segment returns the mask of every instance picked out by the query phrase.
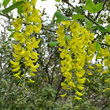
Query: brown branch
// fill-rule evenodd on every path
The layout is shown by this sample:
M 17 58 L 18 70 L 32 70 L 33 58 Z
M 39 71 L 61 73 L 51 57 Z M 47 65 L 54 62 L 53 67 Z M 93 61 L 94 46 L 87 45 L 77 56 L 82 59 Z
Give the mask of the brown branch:
M 8 94 L 13 86 L 14 82 L 14 81 L 13 79 L 12 82 L 11 82 L 8 90 L 7 92 Z
M 44 27 L 40 28 L 44 30 L 45 30 L 56 33 L 56 31 L 49 29 L 48 29 Z
M 99 24 L 95 22 L 95 21 L 88 17 L 89 16 L 84 15 L 87 19 L 94 23 L 94 24 L 99 25 Z M 62 0 L 74 9 L 76 9 L 72 4 L 65 0 Z M 78 12 L 77 11 L 77 13 L 78 13 Z
M 105 0 L 103 6 L 102 10 L 100 10 L 97 14 L 95 18 L 97 21 L 97 19 L 101 12 L 104 8 L 105 5 L 108 0 Z
M 48 78 L 48 82 L 50 85 L 51 81 L 50 76 L 48 70 L 48 66 L 50 62 L 51 57 L 52 59 L 53 54 L 51 54 L 48 62 L 45 67 L 45 70 Z
M 61 89 L 62 88 L 61 83 L 62 82 L 66 79 L 65 78 L 63 75 L 59 83 L 57 90 L 56 97 L 55 96 L 55 101 L 57 101 L 59 93 Z

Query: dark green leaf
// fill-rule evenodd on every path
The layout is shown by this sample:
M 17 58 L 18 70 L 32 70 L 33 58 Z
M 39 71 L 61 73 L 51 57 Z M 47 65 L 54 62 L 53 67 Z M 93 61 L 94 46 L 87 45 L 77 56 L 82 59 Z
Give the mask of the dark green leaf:
M 110 25 L 107 25 L 106 29 L 109 33 L 110 31 Z
M 60 0 L 55 0 L 56 2 L 60 2 Z
M 99 51 L 101 48 L 100 44 L 96 41 L 95 46 L 97 51 Z
M 23 3 L 26 3 L 23 1 L 19 1 L 21 2 L 17 2 L 4 10 L 2 12 L 5 14 L 11 11 L 19 6 Z
M 63 15 L 58 11 L 56 11 L 54 15 L 54 19 L 56 17 L 59 21 L 70 20 L 71 20 L 71 19 Z
M 12 31 L 10 32 L 15 31 L 17 30 L 9 28 L 8 31 Z
M 55 42 L 49 42 L 49 46 L 52 47 L 56 46 L 60 43 L 57 41 Z
M 14 33 L 16 32 L 12 32 L 9 37 L 11 38 L 14 37 Z
M 69 35 L 65 35 L 65 39 L 68 40 L 72 39 L 71 38 L 71 36 Z
M 22 8 L 21 4 L 20 7 L 19 5 L 17 9 L 19 10 L 17 10 L 20 15 L 23 11 Z
M 92 13 L 94 13 L 95 7 L 95 3 L 91 0 L 86 0 L 86 4 L 85 9 L 91 12 Z
M 78 13 L 78 14 L 73 15 L 72 18 L 73 19 L 84 19 L 84 15 Z
M 99 30 L 101 32 L 106 32 L 107 30 L 102 26 L 96 26 Z
M 16 3 L 16 0 L 13 0 L 13 4 Z
M 103 3 L 99 3 L 95 5 L 95 8 L 94 13 L 96 13 L 100 11 L 100 9 L 101 11 L 103 7 Z
M 3 5 L 5 9 L 6 7 L 10 1 L 11 0 L 4 0 L 2 5 Z
M 91 28 L 93 25 L 93 23 L 89 21 L 87 23 L 86 21 L 86 26 L 87 28 Z

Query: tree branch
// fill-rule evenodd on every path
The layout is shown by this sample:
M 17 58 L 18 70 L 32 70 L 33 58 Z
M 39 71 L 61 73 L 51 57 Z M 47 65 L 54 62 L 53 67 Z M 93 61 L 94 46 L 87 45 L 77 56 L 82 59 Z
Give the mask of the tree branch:
M 55 101 L 57 101 L 59 93 L 61 89 L 62 88 L 61 83 L 62 82 L 66 79 L 65 78 L 63 75 L 60 81 L 57 89 L 57 93 L 55 99 Z
M 11 82 L 8 90 L 7 92 L 8 94 L 13 86 L 14 82 L 14 81 L 13 79 L 12 82 Z
M 100 10 L 97 14 L 95 18 L 97 21 L 97 19 L 101 12 L 104 8 L 105 5 L 108 0 L 105 0 L 103 6 L 102 10 Z

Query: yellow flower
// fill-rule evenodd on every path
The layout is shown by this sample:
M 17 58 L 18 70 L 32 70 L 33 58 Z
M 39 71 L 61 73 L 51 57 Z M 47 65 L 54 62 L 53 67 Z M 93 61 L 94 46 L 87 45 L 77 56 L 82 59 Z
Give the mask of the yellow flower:
M 38 26 L 34 26 L 34 30 L 36 33 L 40 33 L 40 32 L 42 25 L 40 23 Z
M 12 66 L 16 66 L 15 67 L 19 65 L 19 62 L 15 62 L 11 60 L 10 59 L 10 63 L 14 65 Z
M 25 42 L 25 38 L 21 33 L 15 32 L 14 37 L 17 41 L 20 41 L 20 43 L 24 43 Z
M 28 25 L 25 30 L 26 31 L 26 35 L 31 35 L 29 34 L 33 33 L 33 26 L 32 25 Z
M 107 88 L 105 89 L 101 92 L 105 92 L 109 90 L 110 90 L 110 88 Z
M 66 93 L 62 95 L 59 96 L 64 97 L 68 94 Z
M 31 12 L 32 10 L 31 4 L 28 2 L 27 2 L 23 4 L 23 8 L 22 9 L 25 14 L 27 14 L 27 12 Z
M 77 79 L 78 83 L 82 83 L 81 84 L 85 83 L 86 78 L 81 78 L 83 79 Z
M 88 68 L 90 69 L 94 69 L 94 67 L 89 65 Z
M 31 3 L 34 7 L 36 4 L 37 0 L 31 0 Z
M 31 77 L 35 76 L 35 74 L 31 72 L 29 72 L 30 76 L 33 76 Z
M 20 66 L 19 66 L 14 69 L 12 69 L 13 72 L 17 72 L 20 68 Z
M 87 72 L 88 75 L 94 75 L 90 72 Z
M 15 19 L 12 23 L 13 27 L 14 25 L 15 30 L 19 31 L 21 29 L 22 21 L 23 21 L 22 18 L 19 18 Z
M 32 47 L 34 48 L 38 48 L 39 46 L 38 45 L 40 41 L 40 40 L 39 38 L 36 42 L 35 37 L 33 37 L 32 42 Z
M 105 74 L 109 72 L 108 68 L 107 70 L 103 71 L 103 74 Z
M 97 67 L 100 68 L 102 67 L 102 64 L 96 64 Z
M 106 79 L 105 82 L 109 82 L 110 80 L 110 79 Z
M 108 34 L 105 38 L 105 40 L 108 44 L 109 46 L 110 44 L 110 36 Z
M 15 77 L 20 79 L 21 70 L 20 72 L 19 70 L 19 72 L 13 75 Z
M 70 86 L 74 88 L 76 87 L 74 83 L 74 82 L 71 81 L 67 84 Z
M 66 27 L 66 28 L 70 25 L 70 21 L 62 21 L 62 24 L 67 26 Z
M 70 80 L 72 76 L 73 75 L 69 72 L 65 72 L 64 74 L 63 72 L 63 76 L 67 78 L 67 80 Z
M 75 96 L 76 101 L 77 100 L 80 100 L 83 99 L 77 96 Z
M 84 88 L 84 86 L 82 85 L 77 85 L 77 87 L 79 90 L 83 90 Z
M 82 96 L 84 94 L 80 93 L 82 92 L 76 91 L 76 93 L 78 96 Z
M 36 82 L 30 79 L 29 80 L 28 82 L 31 83 L 33 83 Z

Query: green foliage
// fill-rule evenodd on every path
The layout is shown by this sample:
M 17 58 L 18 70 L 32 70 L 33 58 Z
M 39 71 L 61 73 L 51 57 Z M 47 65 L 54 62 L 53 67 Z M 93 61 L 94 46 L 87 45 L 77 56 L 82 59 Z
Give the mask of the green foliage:
M 58 11 L 56 11 L 53 17 L 53 21 L 54 20 L 56 16 L 57 20 L 56 21 L 58 22 L 67 20 L 71 20 L 71 19 L 63 15 Z
M 56 2 L 60 2 L 60 0 L 55 0 Z
M 103 3 L 99 3 L 95 5 L 95 3 L 91 0 L 86 0 L 86 4 L 85 9 L 91 12 L 92 13 L 96 13 L 100 11 L 100 9 L 101 11 L 103 7 Z
M 57 41 L 55 42 L 49 42 L 49 46 L 52 47 L 56 46 L 60 43 Z
M 107 31 L 110 32 L 110 25 L 107 25 L 106 28 Z
M 25 2 L 23 1 L 19 1 L 21 2 L 17 2 L 12 5 L 11 6 L 7 8 L 2 11 L 4 14 L 8 14 L 7 13 L 12 11 L 12 10 L 16 8 L 23 3 Z
M 78 13 L 78 14 L 73 15 L 72 18 L 73 19 L 84 19 L 84 15 Z
M 101 48 L 100 44 L 96 41 L 95 45 L 96 49 L 96 51 L 99 51 Z
M 11 0 L 4 0 L 3 3 L 4 8 L 6 8 L 6 7 L 10 1 Z

